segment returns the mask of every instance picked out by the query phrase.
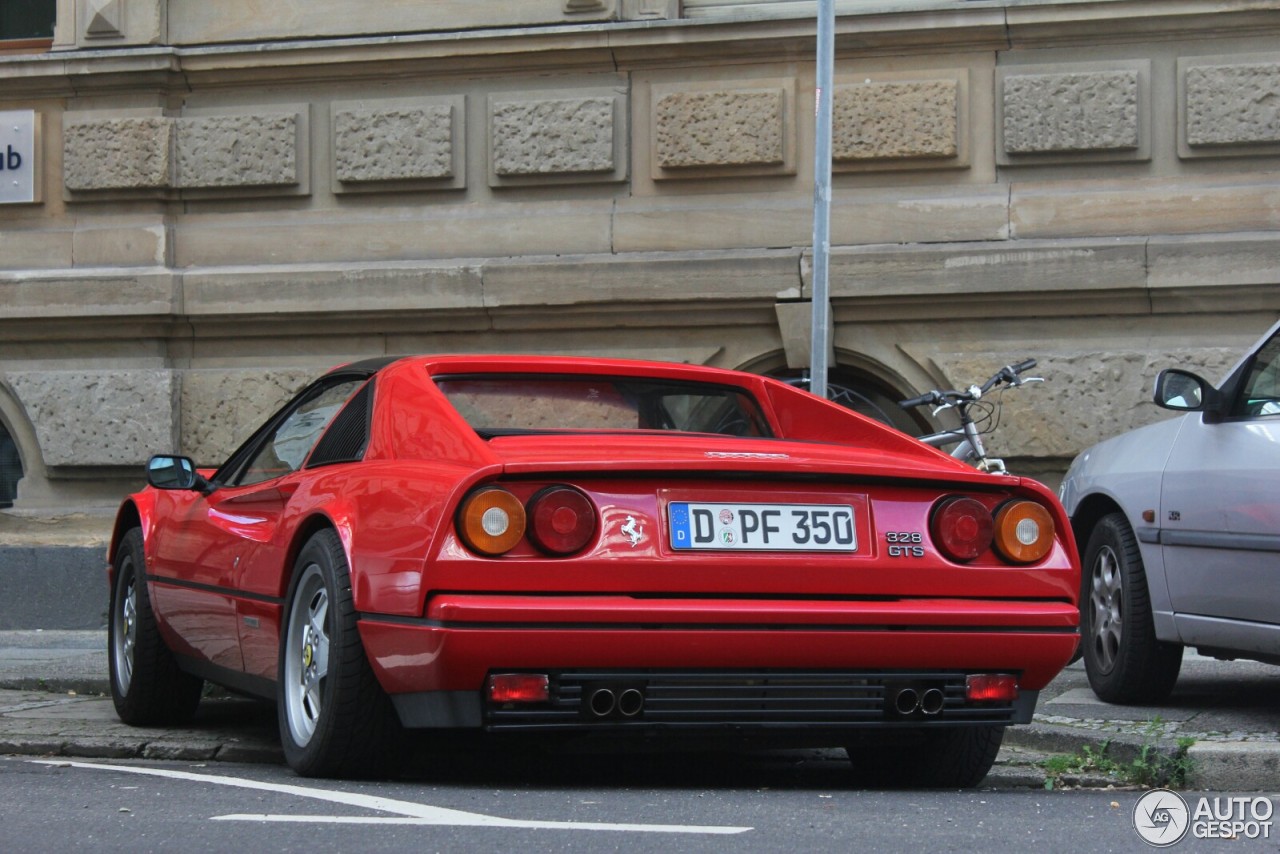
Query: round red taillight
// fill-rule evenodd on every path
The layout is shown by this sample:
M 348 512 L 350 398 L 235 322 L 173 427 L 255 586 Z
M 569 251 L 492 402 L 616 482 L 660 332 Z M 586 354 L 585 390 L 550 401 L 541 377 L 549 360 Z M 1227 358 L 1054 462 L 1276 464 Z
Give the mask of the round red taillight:
M 553 486 L 542 490 L 530 499 L 526 509 L 529 522 L 528 538 L 540 549 L 550 554 L 560 556 L 572 554 L 582 550 L 593 538 L 597 529 L 597 512 L 591 501 L 582 493 L 575 489 L 565 486 Z
M 935 508 L 930 525 L 931 533 L 934 544 L 945 557 L 954 561 L 963 562 L 971 561 L 988 550 L 992 545 L 994 529 L 993 517 L 989 508 L 981 502 L 973 498 L 956 496 L 946 499 Z

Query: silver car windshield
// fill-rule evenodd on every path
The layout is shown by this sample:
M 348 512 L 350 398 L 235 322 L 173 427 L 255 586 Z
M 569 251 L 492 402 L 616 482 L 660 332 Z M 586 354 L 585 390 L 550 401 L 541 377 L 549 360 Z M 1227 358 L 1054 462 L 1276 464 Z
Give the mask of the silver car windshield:
M 1249 416 L 1261 416 L 1280 415 L 1280 333 L 1266 342 L 1257 352 L 1244 386 L 1237 407 L 1236 415 Z

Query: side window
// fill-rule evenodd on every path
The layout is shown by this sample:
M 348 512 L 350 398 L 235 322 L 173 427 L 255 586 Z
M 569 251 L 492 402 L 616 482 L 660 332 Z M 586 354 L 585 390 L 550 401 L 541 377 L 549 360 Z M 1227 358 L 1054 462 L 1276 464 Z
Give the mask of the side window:
M 304 399 L 263 442 L 245 466 L 231 482 L 235 485 L 250 485 L 286 475 L 299 469 L 326 426 L 341 409 L 346 402 L 364 383 L 364 379 L 350 379 L 319 390 L 313 395 Z
M 369 440 L 369 425 L 372 407 L 374 382 L 371 378 L 331 422 L 323 436 L 314 448 L 307 462 L 308 469 L 336 463 L 357 461 L 362 458 Z
M 1266 342 L 1256 353 L 1233 413 L 1234 415 L 1248 417 L 1280 415 L 1280 334 Z

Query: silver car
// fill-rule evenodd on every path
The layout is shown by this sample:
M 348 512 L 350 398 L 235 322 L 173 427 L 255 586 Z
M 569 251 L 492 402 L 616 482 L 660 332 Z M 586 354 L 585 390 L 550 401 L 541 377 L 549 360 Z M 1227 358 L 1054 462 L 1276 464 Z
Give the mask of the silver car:
M 1112 703 L 1151 704 L 1167 699 L 1178 677 L 1184 646 L 1196 647 L 1201 654 L 1227 659 L 1241 658 L 1280 664 L 1280 326 L 1278 322 L 1217 388 L 1188 370 L 1166 369 L 1155 383 L 1155 404 L 1184 415 L 1128 432 L 1086 450 L 1074 460 L 1060 490 L 1082 551 L 1082 652 L 1091 687 L 1100 698 Z

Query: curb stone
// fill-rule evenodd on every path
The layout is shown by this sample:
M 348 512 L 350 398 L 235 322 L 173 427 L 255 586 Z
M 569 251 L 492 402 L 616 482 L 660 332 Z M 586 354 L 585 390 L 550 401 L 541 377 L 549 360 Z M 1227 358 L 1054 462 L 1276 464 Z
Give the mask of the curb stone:
M 1134 734 L 1108 732 L 1066 725 L 1033 723 L 1029 725 L 1010 727 L 1006 732 L 1005 743 L 1022 748 L 1060 754 L 1077 754 L 1087 747 L 1100 752 L 1102 756 L 1122 764 L 1128 764 L 1140 759 L 1145 749 L 1148 758 L 1172 761 L 1182 755 L 1183 749 L 1176 740 L 1148 737 Z
M 1255 742 L 1201 742 L 1191 746 L 1187 752 L 1190 763 L 1188 774 L 1187 787 L 1206 791 L 1250 791 L 1275 790 L 1280 784 L 1280 751 L 1275 743 Z

